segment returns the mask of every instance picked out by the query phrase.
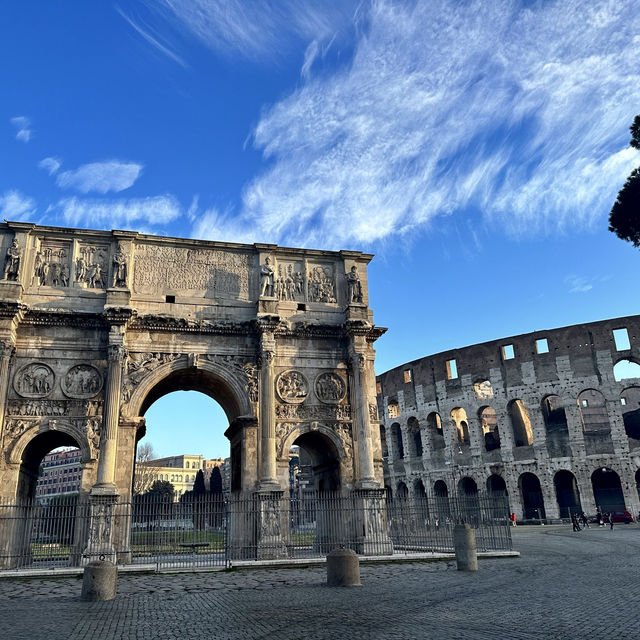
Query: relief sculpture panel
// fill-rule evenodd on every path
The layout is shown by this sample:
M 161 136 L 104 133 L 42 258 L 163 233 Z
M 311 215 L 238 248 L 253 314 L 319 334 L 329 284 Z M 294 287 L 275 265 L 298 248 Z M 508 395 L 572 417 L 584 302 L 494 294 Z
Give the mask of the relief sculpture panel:
M 70 271 L 69 264 L 70 256 L 69 245 L 57 243 L 43 243 L 35 256 L 33 283 L 38 286 L 69 287 Z
M 279 397 L 283 402 L 290 403 L 302 403 L 308 395 L 309 390 L 309 386 L 307 381 L 303 374 L 297 371 L 290 370 L 280 373 L 276 381 L 276 390 Z
M 314 387 L 316 397 L 322 402 L 328 404 L 338 404 L 346 396 L 346 385 L 343 379 L 338 374 L 331 372 L 325 372 L 317 376 Z
M 62 379 L 61 384 L 63 392 L 70 398 L 89 398 L 95 396 L 102 388 L 102 377 L 96 368 L 91 365 L 84 364 L 72 366 Z
M 160 291 L 181 291 L 208 298 L 223 297 L 245 300 L 249 300 L 249 254 L 211 249 L 196 249 L 148 244 L 140 244 L 135 246 L 133 289 L 137 294 L 156 294 Z
M 53 389 L 55 379 L 55 375 L 52 369 L 47 365 L 43 363 L 30 363 L 21 368 L 14 377 L 13 384 L 15 392 L 22 397 L 35 398 L 39 398 L 47 396 Z
M 334 270 L 332 265 L 309 265 L 308 278 L 308 298 L 310 302 L 331 303 L 336 303 L 335 285 Z

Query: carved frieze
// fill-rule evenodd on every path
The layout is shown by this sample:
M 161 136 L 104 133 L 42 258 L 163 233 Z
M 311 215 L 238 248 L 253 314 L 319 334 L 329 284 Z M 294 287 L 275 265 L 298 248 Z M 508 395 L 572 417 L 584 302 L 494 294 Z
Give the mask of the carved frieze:
M 248 361 L 245 357 L 233 355 L 205 354 L 204 357 L 207 361 L 214 363 L 224 368 L 232 371 L 237 375 L 239 379 L 244 381 L 244 385 L 251 402 L 258 402 L 258 367 L 254 362 Z
M 13 381 L 13 386 L 16 393 L 22 397 L 33 398 L 39 398 L 47 396 L 53 389 L 55 379 L 55 375 L 51 367 L 43 363 L 34 362 L 23 366 L 15 375 Z
M 288 370 L 279 374 L 276 380 L 276 391 L 279 397 L 283 402 L 295 404 L 303 402 L 309 394 L 309 385 L 303 374 L 298 371 L 292 370 Z
M 333 265 L 309 265 L 308 274 L 308 299 L 310 302 L 331 303 L 336 303 L 334 270 Z
M 305 299 L 303 268 L 302 264 L 298 262 L 278 262 L 277 275 L 274 286 L 274 295 L 281 300 L 301 301 Z
M 102 377 L 97 369 L 91 365 L 85 364 L 79 364 L 71 367 L 61 381 L 61 386 L 64 393 L 71 398 L 90 398 L 96 395 L 102 388 L 103 382 Z
M 322 402 L 328 404 L 338 404 L 346 396 L 346 384 L 342 377 L 333 372 L 326 372 L 318 375 L 315 380 L 314 389 L 316 397 Z
M 374 403 L 369 403 L 369 416 L 371 421 L 378 421 L 379 419 L 378 409 L 376 404 Z
M 9 400 L 7 404 L 7 414 L 11 416 L 27 416 L 50 417 L 75 416 L 96 416 L 101 414 L 103 402 L 100 400 L 71 400 L 25 399 L 23 400 Z
M 68 243 L 50 242 L 42 242 L 39 251 L 36 253 L 34 265 L 34 284 L 41 286 L 68 287 L 70 279 L 70 247 Z
M 124 376 L 122 382 L 122 400 L 126 404 L 130 399 L 134 389 L 141 381 L 144 377 L 157 368 L 165 364 L 173 362 L 181 358 L 187 357 L 183 354 L 152 352 L 129 352 L 125 360 L 125 365 Z
M 146 244 L 138 244 L 135 248 L 133 287 L 136 293 L 156 295 L 165 290 L 181 290 L 208 298 L 223 297 L 245 300 L 249 300 L 249 285 L 250 257 L 248 253 L 240 253 L 210 249 L 189 249 L 181 247 Z
M 106 283 L 108 270 L 108 260 L 109 248 L 105 245 L 80 244 L 75 266 L 75 280 L 82 285 L 91 288 L 104 288 Z
M 5 425 L 5 435 L 10 439 L 15 439 L 19 438 L 22 434 L 37 423 L 33 421 L 31 421 L 20 419 L 13 419 L 7 421 Z
M 338 421 L 351 420 L 351 406 L 346 404 L 340 405 L 310 405 L 304 404 L 300 405 L 290 404 L 277 404 L 275 408 L 277 420 L 313 420 Z

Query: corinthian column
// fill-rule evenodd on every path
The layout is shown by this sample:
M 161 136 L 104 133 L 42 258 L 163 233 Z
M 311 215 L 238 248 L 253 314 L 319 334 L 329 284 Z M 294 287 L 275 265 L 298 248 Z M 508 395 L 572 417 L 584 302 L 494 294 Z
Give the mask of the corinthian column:
M 93 490 L 97 489 L 101 493 L 115 493 L 115 466 L 119 415 L 120 411 L 120 399 L 123 363 L 126 353 L 124 346 L 120 344 L 111 344 L 108 351 L 108 368 L 103 419 L 103 430 L 100 449 L 97 483 Z
M 357 483 L 360 488 L 378 488 L 379 485 L 375 478 L 374 464 L 367 390 L 368 386 L 367 370 L 368 364 L 366 356 L 356 348 L 355 344 L 352 342 L 350 349 L 351 374 L 352 378 L 350 386 L 352 411 L 357 437 L 358 465 L 357 464 L 358 474 Z
M 261 426 L 261 459 L 260 488 L 279 488 L 276 471 L 275 415 L 274 378 L 275 341 L 273 332 L 264 331 L 261 336 L 260 354 L 261 366 L 260 422 Z
M 9 368 L 12 355 L 15 351 L 15 347 L 10 343 L 6 341 L 0 341 L 0 434 L 3 434 L 3 426 L 6 407 L 6 403 L 9 380 Z M 0 438 L 0 442 L 2 442 L 2 438 Z

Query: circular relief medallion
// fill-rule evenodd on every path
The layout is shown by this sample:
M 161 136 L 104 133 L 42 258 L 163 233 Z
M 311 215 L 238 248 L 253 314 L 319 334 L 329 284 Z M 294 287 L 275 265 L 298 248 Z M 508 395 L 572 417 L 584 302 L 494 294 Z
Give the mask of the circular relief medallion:
M 53 389 L 55 379 L 55 375 L 52 369 L 46 364 L 36 362 L 23 366 L 17 373 L 14 378 L 13 385 L 17 394 L 23 397 L 34 398 L 41 398 L 47 396 Z
M 346 391 L 346 385 L 344 381 L 337 373 L 330 372 L 320 374 L 316 378 L 314 388 L 317 398 L 322 402 L 328 404 L 337 404 L 345 397 Z
M 276 390 L 278 395 L 283 402 L 290 403 L 303 403 L 309 392 L 309 386 L 305 377 L 299 371 L 290 370 L 281 373 L 276 380 Z
M 94 396 L 101 390 L 103 382 L 102 377 L 96 368 L 91 365 L 85 364 L 79 364 L 71 367 L 62 379 L 61 384 L 63 392 L 70 398 L 90 398 Z

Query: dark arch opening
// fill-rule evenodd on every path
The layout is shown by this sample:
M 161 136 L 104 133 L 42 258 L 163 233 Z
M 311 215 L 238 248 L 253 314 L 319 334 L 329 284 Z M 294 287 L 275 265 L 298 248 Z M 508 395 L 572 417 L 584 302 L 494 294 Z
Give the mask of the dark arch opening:
M 500 438 L 496 411 L 490 406 L 480 407 L 478 415 L 480 421 L 484 439 L 485 450 L 488 452 L 500 448 Z
M 459 495 L 467 497 L 471 496 L 475 496 L 478 494 L 478 490 L 477 483 L 472 478 L 468 477 L 464 477 L 459 480 L 458 486 L 458 491 Z
M 538 477 L 534 474 L 528 472 L 522 474 L 519 479 L 519 483 L 522 499 L 525 519 L 534 519 L 546 517 L 544 504 L 544 500 L 540 484 Z
M 380 432 L 381 446 L 382 454 L 383 458 L 388 458 L 388 447 L 386 435 L 386 430 L 384 425 L 380 425 Z
M 437 480 L 434 485 L 434 495 L 440 498 L 444 498 L 448 497 L 448 488 L 446 484 L 443 480 Z
M 399 423 L 393 423 L 391 427 L 392 442 L 394 453 L 394 459 L 404 459 L 404 448 L 402 436 L 401 428 Z
M 412 454 L 417 457 L 422 457 L 423 453 L 423 448 L 420 427 L 418 420 L 414 417 L 410 417 L 407 424 L 410 436 L 412 447 Z
M 401 500 L 405 500 L 407 499 L 409 494 L 408 489 L 405 483 L 401 481 L 401 482 L 398 483 L 397 488 L 396 494 L 397 498 Z
M 567 518 L 573 513 L 581 514 L 582 510 L 579 492 L 575 476 L 569 470 L 561 470 L 556 473 L 554 477 L 554 482 L 560 517 Z
M 546 440 L 549 453 L 551 457 L 560 457 L 572 455 L 569 445 L 568 427 L 565 409 L 561 397 L 556 395 L 548 395 L 541 401 L 541 407 L 547 435 Z
M 531 446 L 533 442 L 532 428 L 527 409 L 521 399 L 514 399 L 509 402 L 507 408 L 512 427 L 515 447 Z
M 490 496 L 507 496 L 508 492 L 504 478 L 496 474 L 491 474 L 487 480 L 487 491 Z
M 607 468 L 600 468 L 593 472 L 591 478 L 596 506 L 604 513 L 612 511 L 624 511 L 626 507 L 625 503 L 619 475 L 613 469 Z
M 300 447 L 301 460 L 305 454 L 311 462 L 311 477 L 314 488 L 319 492 L 332 492 L 340 490 L 341 486 L 339 453 L 334 444 L 327 436 L 317 431 L 313 431 L 299 435 L 293 444 Z
M 440 414 L 433 412 L 427 416 L 427 424 L 430 432 L 434 450 L 440 450 L 445 448 L 445 442 Z
M 620 400 L 622 407 L 622 416 L 626 434 L 629 440 L 629 445 L 632 449 L 640 446 L 640 387 L 629 387 L 622 392 L 620 396 Z

